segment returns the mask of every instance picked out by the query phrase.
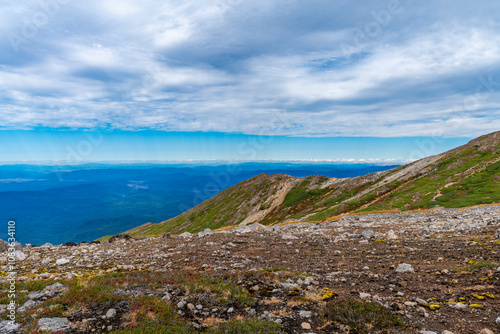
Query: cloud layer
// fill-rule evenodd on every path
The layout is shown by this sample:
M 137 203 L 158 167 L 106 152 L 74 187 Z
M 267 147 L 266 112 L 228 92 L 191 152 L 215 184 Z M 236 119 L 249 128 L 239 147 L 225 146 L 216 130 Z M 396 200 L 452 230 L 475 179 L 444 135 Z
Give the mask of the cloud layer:
M 70 0 L 38 0 L 34 1 L 6 1 L 0 14 L 0 101 L 0 129 L 56 128 L 87 129 L 102 127 L 136 130 L 151 129 L 171 131 L 207 131 L 300 136 L 475 136 L 497 130 L 500 124 L 500 23 L 500 3 L 493 1 L 482 2 L 480 6 L 469 1 L 443 1 L 423 4 L 402 0 L 370 1 L 369 6 L 348 1 L 314 0 L 306 3 L 298 0 L 133 1 L 125 0 L 92 0 L 81 2 Z

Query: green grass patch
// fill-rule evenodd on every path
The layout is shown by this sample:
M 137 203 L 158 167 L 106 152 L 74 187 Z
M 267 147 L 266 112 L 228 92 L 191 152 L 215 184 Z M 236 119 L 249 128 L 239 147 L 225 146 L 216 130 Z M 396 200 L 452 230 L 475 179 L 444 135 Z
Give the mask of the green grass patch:
M 497 268 L 498 266 L 499 265 L 492 261 L 480 261 L 462 269 L 460 270 L 463 271 L 473 271 L 478 269 L 487 268 Z
M 208 334 L 283 334 L 285 333 L 281 330 L 281 326 L 273 322 L 259 319 L 251 318 L 240 320 L 234 320 L 223 323 L 219 325 L 214 329 L 208 331 Z
M 391 333 L 395 331 L 407 328 L 407 326 L 395 315 L 388 309 L 375 303 L 351 301 L 336 301 L 327 303 L 324 310 L 324 315 L 329 321 L 333 321 L 349 327 L 353 331 L 360 334 L 369 333 Z
M 235 304 L 246 307 L 255 304 L 256 301 L 247 290 L 237 284 L 236 278 L 230 277 L 217 277 L 208 275 L 192 274 L 180 278 L 176 286 L 186 290 L 190 293 L 205 293 L 210 295 L 210 299 L 213 304 L 221 306 Z

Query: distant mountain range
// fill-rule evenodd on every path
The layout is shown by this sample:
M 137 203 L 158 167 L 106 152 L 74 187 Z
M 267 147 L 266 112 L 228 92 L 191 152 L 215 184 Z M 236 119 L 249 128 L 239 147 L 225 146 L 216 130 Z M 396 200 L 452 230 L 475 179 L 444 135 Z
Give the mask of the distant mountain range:
M 159 223 L 148 223 L 125 232 L 132 235 L 154 235 L 166 232 L 179 233 L 184 231 L 197 232 L 207 228 L 216 229 L 232 225 L 243 225 L 258 222 L 268 225 L 293 221 L 323 221 L 341 214 L 383 210 L 406 210 L 439 207 L 461 207 L 500 202 L 500 132 L 494 132 L 471 141 L 467 144 L 435 156 L 428 157 L 400 167 L 356 177 L 340 179 L 323 176 L 294 177 L 286 174 L 261 174 L 233 186 L 178 216 Z

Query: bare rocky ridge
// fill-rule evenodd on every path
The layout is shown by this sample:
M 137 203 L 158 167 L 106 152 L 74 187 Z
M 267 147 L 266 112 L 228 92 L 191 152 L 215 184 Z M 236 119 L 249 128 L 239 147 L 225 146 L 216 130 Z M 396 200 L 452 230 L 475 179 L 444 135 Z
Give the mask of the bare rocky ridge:
M 485 206 L 466 209 L 439 209 L 417 212 L 350 215 L 320 224 L 300 223 L 271 227 L 255 224 L 224 231 L 206 231 L 191 235 L 134 238 L 114 237 L 111 243 L 25 247 L 22 251 L 27 258 L 19 262 L 18 282 L 38 281 L 63 282 L 38 291 L 34 291 L 22 302 L 21 311 L 36 315 L 32 322 L 49 329 L 63 326 L 68 333 L 104 333 L 130 326 L 131 301 L 138 296 L 152 296 L 168 301 L 190 325 L 193 332 L 204 331 L 211 324 L 243 317 L 255 317 L 279 323 L 285 333 L 343 333 L 349 331 L 346 325 L 325 319 L 324 310 L 329 300 L 336 302 L 347 300 L 372 302 L 388 308 L 410 326 L 405 333 L 442 333 L 446 330 L 456 333 L 480 333 L 499 332 L 500 326 L 495 321 L 500 315 L 500 206 Z M 104 305 L 98 304 L 79 309 L 63 309 L 56 320 L 45 320 L 40 304 L 45 300 L 64 304 L 64 296 L 70 281 L 84 282 L 92 277 L 114 274 L 123 275 L 152 275 L 160 284 L 153 290 L 142 283 L 122 286 L 113 293 L 131 299 Z M 239 277 L 235 284 L 249 292 L 257 303 L 246 307 L 241 304 L 213 305 L 211 299 L 199 293 L 187 292 L 175 285 L 175 273 L 189 272 L 190 277 Z M 1 259 L 5 270 L 5 254 Z

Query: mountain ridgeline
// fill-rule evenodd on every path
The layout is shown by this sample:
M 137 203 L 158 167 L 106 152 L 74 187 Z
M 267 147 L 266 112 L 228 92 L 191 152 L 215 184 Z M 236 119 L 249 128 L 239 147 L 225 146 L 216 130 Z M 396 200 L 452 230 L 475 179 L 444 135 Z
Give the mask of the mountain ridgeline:
M 500 202 L 500 131 L 474 139 L 467 144 L 435 156 L 428 157 L 394 169 L 352 178 L 339 179 L 322 176 L 294 177 L 283 174 L 268 175 L 261 174 L 229 188 L 178 216 L 160 223 L 148 223 L 125 232 L 131 235 L 155 235 L 163 233 L 198 232 L 207 228 L 215 229 L 236 225 L 245 225 L 258 222 L 265 225 L 296 221 L 319 222 L 342 214 L 386 210 L 407 210 L 440 207 L 462 207 Z

